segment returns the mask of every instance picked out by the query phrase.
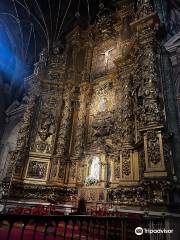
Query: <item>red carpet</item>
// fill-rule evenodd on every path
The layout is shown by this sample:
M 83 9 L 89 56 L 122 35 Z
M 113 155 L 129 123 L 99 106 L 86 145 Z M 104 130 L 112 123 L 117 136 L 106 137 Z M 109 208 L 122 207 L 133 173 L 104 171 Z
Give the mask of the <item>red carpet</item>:
M 87 228 L 87 224 L 83 224 L 83 225 L 80 231 L 80 225 L 75 225 L 74 227 L 74 231 L 71 230 L 73 230 L 73 226 L 72 224 L 68 224 L 65 238 L 64 237 L 64 223 L 60 223 L 57 228 L 56 237 L 55 236 L 55 227 L 48 227 L 46 234 L 46 240 L 61 240 L 65 239 L 68 240 L 72 239 L 72 231 L 73 233 L 73 239 L 79 239 L 80 232 L 81 230 L 81 240 L 86 239 L 86 235 L 87 231 L 90 232 L 89 236 L 89 240 L 93 238 L 93 234 L 94 236 L 94 240 L 98 240 L 100 239 L 104 240 L 104 229 L 98 225 L 93 229 L 94 228 L 90 225 L 88 230 Z M 13 228 L 10 235 L 9 239 L 12 240 L 17 240 L 21 239 L 21 235 L 23 227 L 22 225 L 18 224 L 19 225 L 16 224 Z M 32 240 L 33 238 L 33 234 L 34 226 L 32 225 L 27 225 L 25 229 L 24 228 L 23 240 Z M 44 240 L 44 236 L 45 226 L 39 226 L 36 228 L 35 235 L 35 240 Z M 0 240 L 6 240 L 8 235 L 8 226 L 5 224 L 0 227 Z

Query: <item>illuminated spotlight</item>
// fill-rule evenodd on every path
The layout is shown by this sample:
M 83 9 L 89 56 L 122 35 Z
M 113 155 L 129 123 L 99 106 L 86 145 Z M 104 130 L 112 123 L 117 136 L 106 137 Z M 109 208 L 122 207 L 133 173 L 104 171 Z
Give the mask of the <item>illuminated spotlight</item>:
M 12 78 L 12 77 L 16 80 L 20 78 L 22 78 L 21 77 L 25 71 L 24 71 L 25 69 L 22 63 L 21 62 L 5 44 L 3 44 L 1 43 L 5 41 L 2 41 L 0 37 L 0 71 L 4 73 L 8 78 Z

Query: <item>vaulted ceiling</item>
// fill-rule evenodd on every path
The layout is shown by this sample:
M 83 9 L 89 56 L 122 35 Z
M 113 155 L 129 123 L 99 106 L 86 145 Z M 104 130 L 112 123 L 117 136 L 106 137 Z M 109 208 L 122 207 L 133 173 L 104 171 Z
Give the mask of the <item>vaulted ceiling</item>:
M 40 51 L 45 47 L 50 49 L 53 44 L 59 41 L 64 41 L 64 36 L 78 23 L 81 27 L 85 27 L 93 22 L 100 11 L 107 7 L 112 9 L 115 5 L 116 0 L 1 0 L 0 3 L 0 75 L 1 81 L 10 82 L 16 85 L 22 84 L 22 79 L 32 71 L 33 65 L 38 59 Z
M 16 49 L 16 54 L 24 61 L 30 63 L 37 60 L 39 51 L 44 47 L 50 47 L 55 42 L 63 38 L 66 32 L 73 28 L 73 26 L 77 23 L 83 27 L 92 22 L 103 6 L 112 7 L 113 5 L 113 0 L 106 0 L 102 1 L 96 0 L 25 0 L 2 0 L 0 3 L 0 38 L 1 44 L 6 44 L 8 49 Z

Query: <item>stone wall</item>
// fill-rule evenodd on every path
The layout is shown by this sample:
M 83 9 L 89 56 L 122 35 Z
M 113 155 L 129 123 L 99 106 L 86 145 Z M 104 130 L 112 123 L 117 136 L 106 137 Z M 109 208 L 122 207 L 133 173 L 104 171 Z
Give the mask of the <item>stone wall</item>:
M 24 110 L 25 105 L 24 104 L 20 104 L 18 101 L 14 101 L 12 105 L 11 104 L 5 112 L 6 119 L 5 117 L 4 129 L 0 143 L 0 183 L 6 175 L 7 170 L 11 157 L 12 152 L 15 150 L 16 146 L 17 138 L 19 129 L 21 125 L 21 120 Z

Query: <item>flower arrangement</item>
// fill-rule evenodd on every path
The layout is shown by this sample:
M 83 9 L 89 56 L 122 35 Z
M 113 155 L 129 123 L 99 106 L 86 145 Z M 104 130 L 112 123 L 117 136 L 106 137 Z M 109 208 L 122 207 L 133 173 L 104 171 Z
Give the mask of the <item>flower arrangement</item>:
M 90 176 L 89 176 L 87 177 L 86 177 L 85 181 L 85 185 L 88 186 L 94 185 L 97 184 L 98 180 Z

